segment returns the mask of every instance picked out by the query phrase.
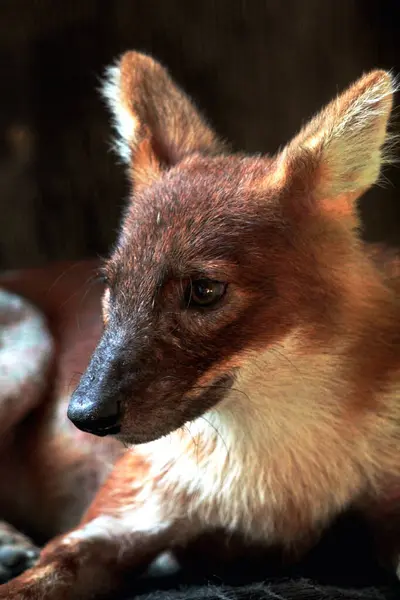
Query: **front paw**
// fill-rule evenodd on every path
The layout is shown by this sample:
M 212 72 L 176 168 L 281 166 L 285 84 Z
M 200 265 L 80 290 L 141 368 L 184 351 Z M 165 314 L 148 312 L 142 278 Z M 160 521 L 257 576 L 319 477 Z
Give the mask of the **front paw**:
M 56 581 L 56 574 L 51 567 L 46 567 L 36 566 L 26 571 L 21 575 L 5 584 L 0 585 L 0 600 L 64 600 L 63 589 L 61 594 L 57 593 L 57 586 L 54 585 Z
M 6 523 L 0 521 L 0 584 L 8 581 L 19 575 L 26 570 L 34 566 L 39 556 L 39 550 L 28 537 L 22 534 Z

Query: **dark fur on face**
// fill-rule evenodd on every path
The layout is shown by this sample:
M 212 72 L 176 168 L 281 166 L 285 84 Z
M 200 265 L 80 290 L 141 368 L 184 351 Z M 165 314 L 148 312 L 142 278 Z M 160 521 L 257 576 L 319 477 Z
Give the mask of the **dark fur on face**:
M 250 346 L 260 318 L 271 318 L 269 337 L 273 340 L 276 328 L 289 320 L 288 312 L 276 300 L 279 273 L 273 256 L 269 268 L 265 258 L 272 249 L 282 257 L 282 271 L 289 267 L 285 263 L 285 225 L 277 203 L 272 199 L 275 210 L 266 207 L 264 220 L 260 222 L 257 196 L 253 197 L 251 182 L 266 165 L 252 164 L 250 174 L 248 158 L 206 158 L 195 156 L 151 186 L 135 199 L 129 211 L 115 252 L 106 266 L 108 292 L 105 310 L 107 319 L 106 332 L 122 331 L 123 349 L 127 370 L 123 376 L 129 379 L 124 400 L 125 419 L 147 437 L 157 437 L 198 416 L 222 398 L 232 382 L 234 370 L 240 363 L 240 354 Z M 192 281 L 204 278 L 227 282 L 226 294 L 216 306 L 211 308 L 194 308 L 187 305 L 186 289 Z
M 115 249 L 104 268 L 107 286 L 103 301 L 105 331 L 77 393 L 91 398 L 89 413 L 102 403 L 116 405 L 121 415 L 120 438 L 136 443 L 156 439 L 197 417 L 222 400 L 234 383 L 235 373 L 252 351 L 261 351 L 282 339 L 295 327 L 310 331 L 315 345 L 333 325 L 340 333 L 340 300 L 344 292 L 339 271 L 325 266 L 327 261 L 335 265 L 345 264 L 352 249 L 351 227 L 356 223 L 352 209 L 348 211 L 346 228 L 337 216 L 361 191 L 353 181 L 342 179 L 341 188 L 335 178 L 340 157 L 334 145 L 332 155 L 324 159 L 324 139 L 335 139 L 334 122 L 330 127 L 328 118 L 318 118 L 275 159 L 229 155 L 187 97 L 173 83 L 163 68 L 149 57 L 128 52 L 112 71 L 106 92 L 116 119 L 122 156 L 127 163 L 133 190 Z M 227 292 L 215 306 L 202 308 L 189 305 L 190 286 L 201 278 L 224 283 Z M 336 213 L 323 207 L 333 194 L 338 200 Z M 350 94 L 343 96 L 343 112 L 352 110 Z M 350 173 L 357 175 L 356 164 Z
M 94 365 L 103 371 L 110 359 L 116 365 L 102 385 L 118 390 L 125 420 L 120 435 L 136 441 L 146 441 L 167 433 L 200 415 L 221 400 L 233 383 L 235 370 L 249 351 L 263 348 L 284 336 L 291 328 L 307 320 L 310 311 L 310 274 L 301 270 L 306 253 L 299 253 L 296 225 L 284 214 L 278 195 L 267 198 L 257 191 L 257 182 L 266 172 L 266 161 L 237 157 L 204 157 L 195 155 L 135 197 L 128 211 L 115 251 L 105 266 L 107 289 L 104 304 L 105 322 L 104 343 L 99 346 Z M 216 306 L 209 309 L 187 307 L 185 290 L 193 280 L 207 278 L 227 283 L 226 294 Z M 112 345 L 114 349 L 110 358 L 105 354 Z M 319 304 L 314 302 L 311 306 L 317 311 Z M 260 330 L 260 322 L 268 325 Z

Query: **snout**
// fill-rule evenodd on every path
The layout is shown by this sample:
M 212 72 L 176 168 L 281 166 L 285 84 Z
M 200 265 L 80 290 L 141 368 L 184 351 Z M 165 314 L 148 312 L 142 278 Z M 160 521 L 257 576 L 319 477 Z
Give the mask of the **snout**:
M 80 430 L 99 436 L 114 435 L 120 433 L 123 417 L 123 398 L 126 385 L 126 370 L 121 367 L 123 361 L 121 357 L 121 343 L 120 336 L 108 336 L 103 337 L 95 351 L 88 367 L 75 391 L 71 397 L 67 413 L 69 420 Z

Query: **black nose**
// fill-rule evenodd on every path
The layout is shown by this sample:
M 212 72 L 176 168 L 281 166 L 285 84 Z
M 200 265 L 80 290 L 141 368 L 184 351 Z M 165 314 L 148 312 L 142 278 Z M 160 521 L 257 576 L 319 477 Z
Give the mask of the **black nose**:
M 122 414 L 121 403 L 117 401 L 116 402 L 98 403 L 95 405 L 86 397 L 82 397 L 78 388 L 71 398 L 67 413 L 69 419 L 78 429 L 101 437 L 116 434 L 120 431 Z
M 122 401 L 130 389 L 129 382 L 129 376 L 130 370 L 125 367 L 129 362 L 125 357 L 126 339 L 119 329 L 106 330 L 94 352 L 87 368 L 70 400 L 67 415 L 74 425 L 81 430 L 99 436 L 117 434 L 121 429 L 123 419 Z

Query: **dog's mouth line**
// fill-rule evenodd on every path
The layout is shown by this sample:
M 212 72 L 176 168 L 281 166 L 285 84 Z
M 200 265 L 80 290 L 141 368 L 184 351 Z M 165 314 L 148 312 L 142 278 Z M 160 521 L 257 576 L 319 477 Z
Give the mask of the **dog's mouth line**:
M 205 385 L 193 386 L 191 390 L 196 390 L 202 392 L 197 396 L 199 397 L 208 392 L 216 391 L 217 390 L 228 391 L 232 388 L 234 380 L 234 372 L 228 372 L 216 378 L 212 383 Z
M 121 430 L 121 425 L 117 424 L 115 425 L 111 425 L 107 427 L 103 427 L 102 429 L 97 431 L 95 435 L 99 437 L 105 437 L 109 435 L 117 435 Z M 87 433 L 93 434 L 93 432 L 90 428 L 86 428 L 81 426 L 79 429 L 84 432 Z
M 201 392 L 197 397 L 197 399 L 213 392 L 220 392 L 222 396 L 211 400 L 203 409 L 201 413 L 193 415 L 193 417 L 173 427 L 167 431 L 152 435 L 149 431 L 138 431 L 132 434 L 128 431 L 124 432 L 123 426 L 116 434 L 116 438 L 122 442 L 133 446 L 151 442 L 166 436 L 182 427 L 186 422 L 200 418 L 211 408 L 224 399 L 225 393 L 229 391 L 232 387 L 234 382 L 234 373 L 229 372 L 215 379 L 214 382 L 201 387 Z

